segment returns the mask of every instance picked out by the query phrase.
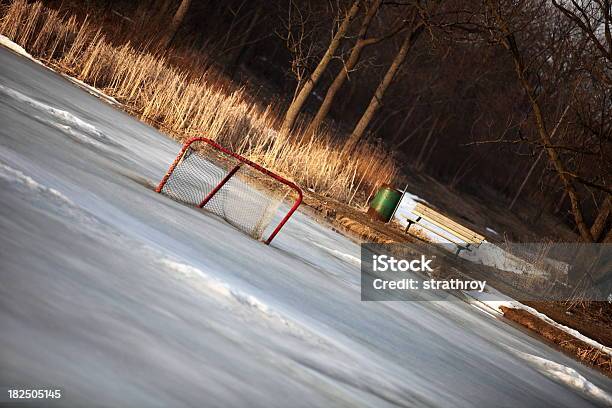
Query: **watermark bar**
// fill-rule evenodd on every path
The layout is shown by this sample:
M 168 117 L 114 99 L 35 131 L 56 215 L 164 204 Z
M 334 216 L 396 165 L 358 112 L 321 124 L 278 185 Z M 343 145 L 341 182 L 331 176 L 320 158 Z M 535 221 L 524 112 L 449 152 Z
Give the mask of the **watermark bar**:
M 458 254 L 453 244 L 417 244 L 413 243 L 387 244 L 366 243 L 361 245 L 361 301 L 407 301 L 456 300 L 464 291 L 475 295 L 486 294 L 486 300 L 502 300 L 509 296 L 517 300 L 528 301 L 562 301 L 566 302 L 595 301 L 612 302 L 612 244 L 542 243 L 492 244 L 484 241 L 480 246 Z M 503 289 L 503 295 L 494 288 Z

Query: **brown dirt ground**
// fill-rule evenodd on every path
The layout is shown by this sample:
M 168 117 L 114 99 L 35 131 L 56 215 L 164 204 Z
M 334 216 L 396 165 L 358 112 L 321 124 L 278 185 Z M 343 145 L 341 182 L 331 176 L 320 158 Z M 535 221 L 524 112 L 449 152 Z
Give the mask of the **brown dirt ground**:
M 568 312 L 568 305 L 564 302 L 544 302 L 524 301 L 523 303 L 545 314 L 557 322 L 566 326 L 573 328 L 588 337 L 595 340 L 608 347 L 612 347 L 612 305 L 607 302 L 589 302 L 582 306 L 579 305 L 572 308 Z
M 414 242 L 416 238 L 408 234 L 406 234 L 400 229 L 378 221 L 372 220 L 367 214 L 347 205 L 332 199 L 327 198 L 312 192 L 304 191 L 304 204 L 308 210 L 306 211 L 312 216 L 318 219 L 322 219 L 348 233 L 359 240 L 370 242 L 383 243 L 406 242 Z
M 500 308 L 503 312 L 505 317 L 520 324 L 537 333 L 544 338 L 558 346 L 565 353 L 590 366 L 600 371 L 606 375 L 612 378 L 612 356 L 601 351 L 557 328 L 548 324 L 525 310 L 519 309 L 514 309 L 501 306 Z

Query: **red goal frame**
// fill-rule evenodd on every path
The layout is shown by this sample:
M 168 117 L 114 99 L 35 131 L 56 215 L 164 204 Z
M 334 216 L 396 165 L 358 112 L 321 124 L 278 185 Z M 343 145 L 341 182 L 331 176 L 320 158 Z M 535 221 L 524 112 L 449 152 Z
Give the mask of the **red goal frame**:
M 176 167 L 180 162 L 184 154 L 191 145 L 196 142 L 203 142 L 215 149 L 238 160 L 240 162 L 229 171 L 225 176 L 202 201 L 198 206 L 200 208 L 204 207 L 209 200 L 233 177 L 243 164 L 247 165 L 264 174 L 289 187 L 295 191 L 298 196 L 290 209 L 285 215 L 270 235 L 264 242 L 269 244 L 301 204 L 303 199 L 303 194 L 301 189 L 294 183 L 248 159 L 237 154 L 210 139 L 202 137 L 195 137 L 186 141 L 176 158 L 164 176 L 155 190 L 157 193 L 161 193 L 163 188 L 172 174 Z

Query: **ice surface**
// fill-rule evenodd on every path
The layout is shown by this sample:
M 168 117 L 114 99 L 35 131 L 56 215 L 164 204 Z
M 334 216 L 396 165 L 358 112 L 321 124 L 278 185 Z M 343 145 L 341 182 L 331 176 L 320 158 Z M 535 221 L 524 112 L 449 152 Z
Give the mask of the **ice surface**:
M 432 406 L 439 407 L 496 406 L 549 407 L 590 406 L 596 403 L 589 391 L 543 374 L 505 346 L 570 368 L 600 390 L 610 391 L 612 382 L 494 316 L 488 315 L 461 301 L 395 302 L 360 302 L 358 245 L 298 212 L 269 246 L 255 241 L 218 218 L 158 195 L 151 188 L 162 176 L 180 148 L 176 143 L 79 89 L 59 75 L 0 48 L 0 285 L 0 384 L 45 385 L 64 388 L 63 406 L 239 406 Z

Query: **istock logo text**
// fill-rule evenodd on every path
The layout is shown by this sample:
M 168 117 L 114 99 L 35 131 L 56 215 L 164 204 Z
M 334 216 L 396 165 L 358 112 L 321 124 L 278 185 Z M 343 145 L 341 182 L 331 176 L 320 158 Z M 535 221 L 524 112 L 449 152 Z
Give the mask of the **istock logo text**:
M 384 255 L 373 255 L 373 270 L 383 272 L 387 271 L 400 272 L 410 271 L 417 272 L 433 271 L 429 265 L 432 261 L 432 259 L 428 259 L 423 255 L 418 259 L 409 260 L 403 259 L 398 260 L 392 256 Z

